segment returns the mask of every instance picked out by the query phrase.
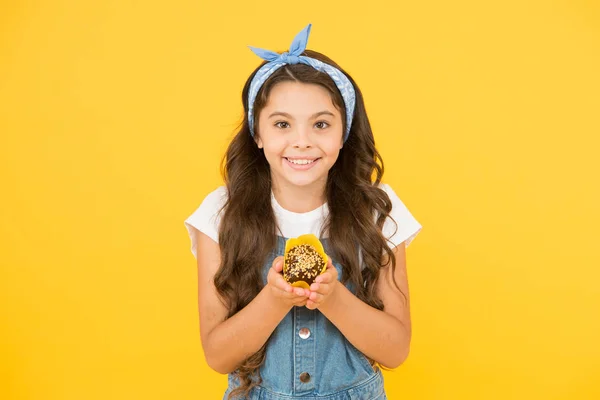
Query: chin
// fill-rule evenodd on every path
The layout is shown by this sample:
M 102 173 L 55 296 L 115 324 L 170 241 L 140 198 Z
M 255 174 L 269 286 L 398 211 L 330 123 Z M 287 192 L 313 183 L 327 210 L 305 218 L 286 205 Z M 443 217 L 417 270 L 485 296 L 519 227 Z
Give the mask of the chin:
M 327 179 L 327 175 L 323 176 L 319 176 L 312 174 L 308 174 L 302 173 L 298 174 L 290 173 L 287 171 L 279 176 L 290 184 L 300 187 L 303 186 L 309 186 L 314 184 L 319 181 Z
M 292 177 L 286 176 L 286 180 L 291 184 L 295 186 L 308 186 L 314 183 L 318 180 L 311 177 L 297 178 L 299 177 Z

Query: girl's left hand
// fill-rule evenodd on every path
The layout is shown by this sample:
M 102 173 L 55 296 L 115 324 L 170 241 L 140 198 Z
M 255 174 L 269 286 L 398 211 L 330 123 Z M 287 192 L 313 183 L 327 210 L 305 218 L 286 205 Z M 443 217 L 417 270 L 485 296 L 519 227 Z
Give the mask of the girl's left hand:
M 338 282 L 338 274 L 337 270 L 333 265 L 331 260 L 328 256 L 327 268 L 325 272 L 316 277 L 310 288 L 310 292 L 305 289 L 306 292 L 309 292 L 309 297 L 306 304 L 306 307 L 311 310 L 316 309 L 321 306 L 330 298 L 336 287 Z

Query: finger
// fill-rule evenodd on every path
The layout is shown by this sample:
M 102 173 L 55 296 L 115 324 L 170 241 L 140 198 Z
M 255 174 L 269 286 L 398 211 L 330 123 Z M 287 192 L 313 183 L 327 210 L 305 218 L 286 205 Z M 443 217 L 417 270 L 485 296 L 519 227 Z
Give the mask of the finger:
M 306 308 L 311 309 L 311 310 L 315 309 L 317 305 L 316 304 L 316 303 L 310 300 L 308 300 L 306 304 Z
M 293 291 L 296 296 L 303 297 L 308 297 L 304 288 L 293 287 L 294 290 Z
M 298 299 L 302 300 L 306 300 L 307 299 L 310 292 L 308 292 L 309 294 L 306 294 L 305 289 L 296 287 L 294 287 L 290 285 L 292 290 L 290 292 L 286 292 L 286 297 L 294 300 Z
M 303 298 L 303 299 L 295 301 L 292 303 L 296 306 L 305 306 L 308 300 L 305 298 Z
M 324 283 L 313 283 L 310 289 L 311 293 L 314 292 L 325 295 L 329 293 L 330 288 L 330 284 Z
M 337 270 L 333 264 L 331 259 L 329 259 L 327 265 L 327 271 L 331 271 L 332 272 L 337 273 Z
M 273 261 L 273 265 L 272 265 L 276 272 L 280 273 L 283 269 L 283 257 L 281 256 L 277 256 Z
M 333 281 L 333 275 L 329 270 L 324 273 L 320 275 L 319 275 L 315 278 L 315 282 L 318 283 L 329 283 Z
M 281 275 L 277 275 L 275 279 L 274 285 L 279 289 L 285 292 L 289 293 L 293 293 L 293 288 L 289 283 L 285 281 Z
M 277 288 L 273 288 L 274 297 L 280 301 L 292 302 L 293 304 L 295 297 L 293 295 L 287 292 L 281 290 Z
M 329 270 L 329 269 L 334 268 L 334 266 L 331 258 L 328 257 L 328 259 L 326 269 Z
M 317 303 L 321 302 L 323 300 L 324 296 L 321 294 L 316 292 L 312 292 L 310 296 L 309 295 L 309 300 L 314 302 Z
M 299 300 L 304 299 L 308 299 L 306 298 L 302 298 L 298 296 L 294 293 L 292 292 L 288 292 L 281 290 L 279 290 L 280 297 L 285 298 L 285 299 L 290 301 L 293 303 Z

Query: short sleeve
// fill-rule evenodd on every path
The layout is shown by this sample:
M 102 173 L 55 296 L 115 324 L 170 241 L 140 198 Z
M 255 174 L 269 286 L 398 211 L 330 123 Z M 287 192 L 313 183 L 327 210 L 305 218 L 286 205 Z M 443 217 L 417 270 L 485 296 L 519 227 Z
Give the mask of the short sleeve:
M 220 210 L 226 201 L 227 195 L 226 186 L 221 186 L 207 195 L 199 206 L 184 222 L 186 228 L 191 242 L 191 251 L 195 258 L 197 258 L 197 245 L 193 227 L 202 232 L 218 243 L 219 224 L 221 219 Z
M 421 224 L 416 220 L 406 206 L 391 187 L 387 184 L 382 183 L 380 186 L 388 195 L 392 203 L 392 208 L 390 215 L 394 221 L 393 221 L 388 217 L 384 223 L 383 230 L 384 235 L 395 247 L 401 243 L 404 242 L 406 247 L 410 244 L 422 228 Z

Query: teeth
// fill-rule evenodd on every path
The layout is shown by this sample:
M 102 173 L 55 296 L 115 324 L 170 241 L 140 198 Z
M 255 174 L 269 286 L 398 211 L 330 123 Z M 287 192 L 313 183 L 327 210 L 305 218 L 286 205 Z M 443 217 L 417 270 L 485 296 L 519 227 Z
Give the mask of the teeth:
M 290 162 L 295 164 L 302 165 L 309 164 L 315 161 L 316 160 L 312 160 L 300 159 L 294 160 L 288 159 Z

